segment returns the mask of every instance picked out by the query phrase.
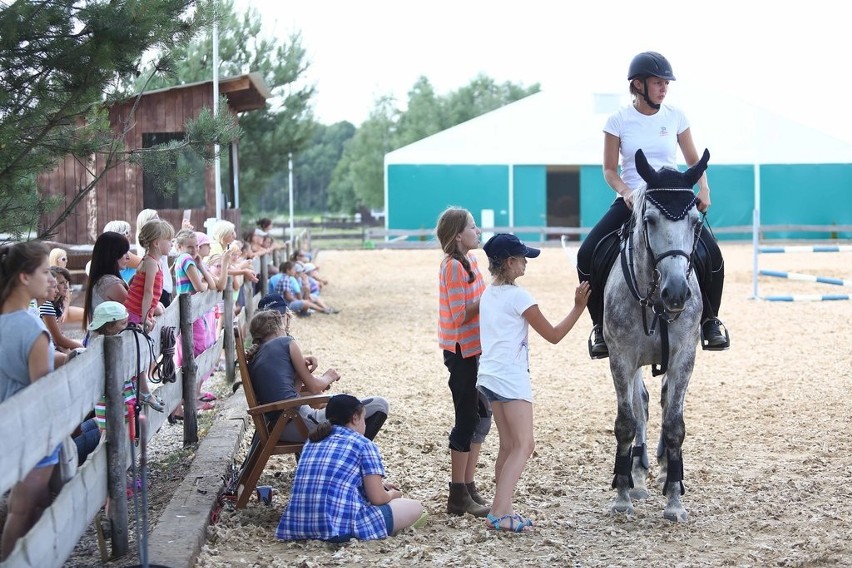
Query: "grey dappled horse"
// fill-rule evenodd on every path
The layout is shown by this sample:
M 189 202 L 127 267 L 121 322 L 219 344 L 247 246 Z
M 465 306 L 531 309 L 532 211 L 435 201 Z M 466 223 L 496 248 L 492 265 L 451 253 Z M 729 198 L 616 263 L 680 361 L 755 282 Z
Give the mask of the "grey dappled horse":
M 649 496 L 646 483 L 649 466 L 646 445 L 649 396 L 642 375 L 642 367 L 651 365 L 654 376 L 663 375 L 661 392 L 662 426 L 657 452 L 660 471 L 657 481 L 668 498 L 663 517 L 675 521 L 686 521 L 688 514 L 682 503 L 683 485 L 682 443 L 686 434 L 683 414 L 685 394 L 694 366 L 702 307 L 702 297 L 691 259 L 702 223 L 692 188 L 707 168 L 709 152 L 705 151 L 700 161 L 684 173 L 667 167 L 654 172 L 640 149 L 636 154 L 636 167 L 647 186 L 634 191 L 633 215 L 623 231 L 620 254 L 611 271 L 604 292 L 604 334 L 610 353 L 610 367 L 617 395 L 617 417 L 615 423 L 617 446 L 613 483 L 617 495 L 611 506 L 612 513 L 634 514 L 631 498 L 643 499 Z

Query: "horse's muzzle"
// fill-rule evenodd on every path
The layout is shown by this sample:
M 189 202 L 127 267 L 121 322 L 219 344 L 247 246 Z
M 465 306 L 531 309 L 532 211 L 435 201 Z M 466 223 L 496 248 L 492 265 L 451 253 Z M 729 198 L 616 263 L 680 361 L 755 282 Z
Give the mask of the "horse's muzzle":
M 671 313 L 678 313 L 684 310 L 687 302 L 691 297 L 691 291 L 688 284 L 688 280 L 684 279 L 673 279 L 663 283 L 660 293 L 661 300 L 666 310 Z

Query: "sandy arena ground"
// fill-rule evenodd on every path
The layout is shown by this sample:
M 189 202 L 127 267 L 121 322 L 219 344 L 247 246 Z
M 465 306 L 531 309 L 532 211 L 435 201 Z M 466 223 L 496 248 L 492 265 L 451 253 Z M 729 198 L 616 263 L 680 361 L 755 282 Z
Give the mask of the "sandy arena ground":
M 514 501 L 518 512 L 536 519 L 535 532 L 516 536 L 486 529 L 481 519 L 445 515 L 449 460 L 446 437 L 453 418 L 446 374 L 436 342 L 436 278 L 441 251 L 323 251 L 317 260 L 331 284 L 323 295 L 343 312 L 335 316 L 318 315 L 296 322 L 293 331 L 303 349 L 319 357 L 321 370 L 333 365 L 342 375 L 338 390 L 360 395 L 379 394 L 390 399 L 392 415 L 377 439 L 391 480 L 426 505 L 432 516 L 426 528 L 382 541 L 330 545 L 319 542 L 276 542 L 274 531 L 289 494 L 294 467 L 293 457 L 272 458 L 259 484 L 276 488 L 271 508 L 252 500 L 244 511 L 223 511 L 198 561 L 198 566 L 385 566 L 420 565 L 465 566 L 844 566 L 852 564 L 852 505 L 845 485 L 852 477 L 852 442 L 847 432 L 852 414 L 850 358 L 852 302 L 773 303 L 750 300 L 752 259 L 749 245 L 725 245 L 727 279 L 722 316 L 732 333 L 732 349 L 721 353 L 700 352 L 686 401 L 687 436 L 684 445 L 687 523 L 674 524 L 662 519 L 663 497 L 654 489 L 651 498 L 636 505 L 636 518 L 613 517 L 608 513 L 615 441 L 612 430 L 615 415 L 614 394 L 607 361 L 590 361 L 585 347 L 591 321 L 585 315 L 560 345 L 552 346 L 531 332 L 531 369 L 536 399 L 536 450 L 520 481 Z M 518 283 L 530 290 L 551 322 L 567 314 L 577 277 L 562 248 L 546 248 Z M 764 267 L 849 278 L 852 254 L 762 255 Z M 762 278 L 762 293 L 845 293 L 849 289 Z M 478 481 L 486 497 L 493 494 L 493 466 L 498 440 L 495 426 L 483 449 Z M 659 432 L 660 408 L 652 404 L 648 438 L 655 440 Z M 645 373 L 652 402 L 659 399 L 659 382 Z M 479 250 L 480 267 L 486 267 L 484 254 Z

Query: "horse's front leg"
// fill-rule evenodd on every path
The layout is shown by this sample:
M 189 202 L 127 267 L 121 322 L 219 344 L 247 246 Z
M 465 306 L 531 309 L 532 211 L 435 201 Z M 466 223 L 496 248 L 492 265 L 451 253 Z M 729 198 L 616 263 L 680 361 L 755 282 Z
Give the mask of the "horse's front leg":
M 614 430 L 617 441 L 617 446 L 612 487 L 618 492 L 611 506 L 611 513 L 624 513 L 631 516 L 635 514 L 629 491 L 633 488 L 631 450 L 636 433 L 637 423 L 633 408 L 634 381 L 641 378 L 641 371 L 635 368 L 631 369 L 625 369 L 611 358 L 611 367 L 617 398 L 617 416 L 615 421 Z
M 647 425 L 649 413 L 649 396 L 640 370 L 634 380 L 633 399 L 633 409 L 637 424 L 634 444 L 632 450 L 632 473 L 633 487 L 630 491 L 630 496 L 634 499 L 642 500 L 648 498 L 650 494 L 647 488 L 647 480 L 649 468 L 649 463 L 647 449 Z
M 667 496 L 667 501 L 663 517 L 671 521 L 682 522 L 687 520 L 688 515 L 681 498 L 685 491 L 683 483 L 683 472 L 682 445 L 685 438 L 685 423 L 683 417 L 684 400 L 693 365 L 691 361 L 669 371 L 666 381 L 666 394 L 662 425 L 661 440 L 664 444 L 665 450 L 658 458 L 661 462 L 665 460 L 665 477 L 661 474 L 663 493 Z

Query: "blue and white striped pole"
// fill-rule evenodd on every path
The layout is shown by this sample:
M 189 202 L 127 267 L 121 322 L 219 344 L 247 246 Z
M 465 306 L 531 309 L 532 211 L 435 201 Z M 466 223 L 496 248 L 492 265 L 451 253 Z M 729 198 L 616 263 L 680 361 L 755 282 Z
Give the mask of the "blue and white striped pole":
M 839 286 L 852 287 L 852 281 L 835 278 L 812 275 L 808 274 L 761 269 L 759 272 L 760 275 L 787 279 L 801 281 L 821 283 Z

